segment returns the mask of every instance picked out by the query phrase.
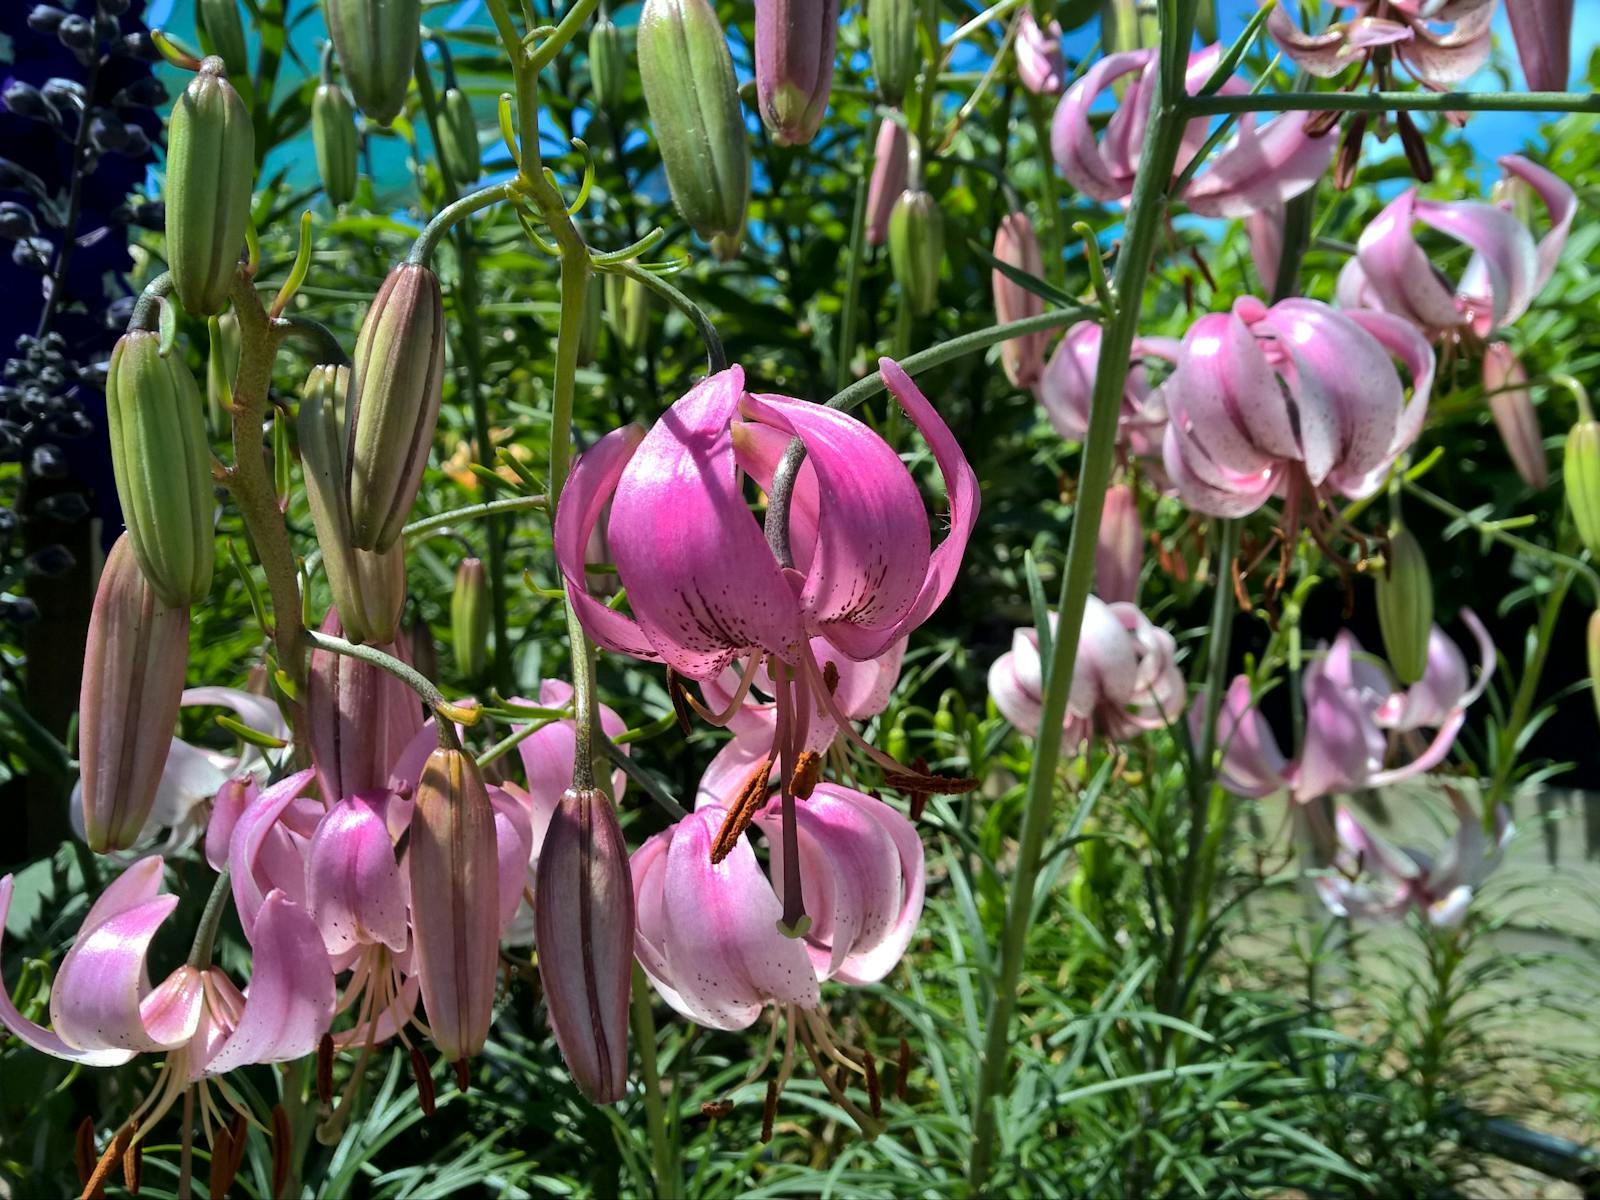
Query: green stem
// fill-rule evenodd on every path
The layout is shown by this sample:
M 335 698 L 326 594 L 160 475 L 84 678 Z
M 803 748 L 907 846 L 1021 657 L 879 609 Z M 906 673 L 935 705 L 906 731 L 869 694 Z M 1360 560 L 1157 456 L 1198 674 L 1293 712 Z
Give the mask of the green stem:
M 229 868 L 224 864 L 206 901 L 186 963 L 188 967 L 197 970 L 205 970 L 213 965 L 215 938 L 223 915 L 231 898 Z
M 715 374 L 727 368 L 728 361 L 722 341 L 709 316 L 684 293 L 657 273 L 643 269 L 630 259 L 609 264 L 604 269 L 609 273 L 621 274 L 638 282 L 656 292 L 686 315 L 695 326 L 705 345 L 708 365 L 708 373 Z
M 866 139 L 862 144 L 861 167 L 856 183 L 846 280 L 839 325 L 839 343 L 835 374 L 835 389 L 842 390 L 848 385 L 854 352 L 863 260 L 865 250 L 866 198 L 871 167 L 871 159 L 883 118 L 877 117 L 870 123 Z
M 673 1145 L 668 1133 L 656 1052 L 656 1030 L 652 1006 L 652 992 L 641 967 L 636 962 L 633 967 L 631 1009 L 632 1030 L 640 1061 L 648 1133 L 651 1147 L 654 1194 L 664 1200 L 672 1200 L 682 1193 L 674 1160 Z
M 463 507 L 416 520 L 403 528 L 403 536 L 409 540 L 421 534 L 428 533 L 463 522 L 499 515 L 546 507 L 546 497 L 542 495 L 522 495 Z
M 505 0 L 486 0 L 490 15 L 511 62 L 514 79 L 520 172 L 521 182 L 537 186 L 544 183 L 542 176 L 542 160 L 539 142 L 537 87 L 537 70 L 530 69 L 530 56 L 517 33 Z
M 1568 568 L 1557 575 L 1541 610 L 1534 646 L 1527 659 L 1514 697 L 1511 710 L 1500 732 L 1494 773 L 1486 797 L 1483 814 L 1484 824 L 1492 826 L 1494 811 L 1504 800 L 1517 757 L 1518 744 L 1532 712 L 1542 674 L 1553 640 L 1555 625 L 1573 578 L 1573 572 Z
M 452 227 L 473 213 L 506 200 L 514 194 L 510 184 L 496 184 L 468 194 L 443 207 L 428 223 L 415 241 L 405 261 L 427 266 L 439 242 Z
M 973 1143 L 967 1181 L 970 1192 L 981 1195 L 987 1188 L 993 1158 L 997 1116 L 995 1100 L 1007 1076 L 1014 1040 L 1011 1024 L 1025 955 L 1041 854 L 1053 807 L 1062 740 L 1052 732 L 1063 726 L 1085 608 L 1093 578 L 1098 529 L 1115 454 L 1117 425 L 1143 294 L 1167 207 L 1166 185 L 1172 176 L 1185 123 L 1183 108 L 1183 67 L 1192 35 L 1194 12 L 1186 3 L 1160 7 L 1162 47 L 1144 149 L 1133 189 L 1117 271 L 1117 307 L 1105 326 L 1092 396 L 1089 426 L 1081 457 L 1077 510 L 1073 521 L 1040 722 L 1044 735 L 1037 740 L 1023 807 L 1023 821 L 1012 878 L 998 971 L 987 1019 L 987 1039 L 975 1106 Z
M 1533 112 L 1600 112 L 1600 94 L 1581 92 L 1413 92 L 1302 92 L 1250 95 L 1212 95 L 1179 101 L 1185 116 L 1191 117 L 1252 112 L 1292 111 L 1387 112 L 1411 111 L 1448 112 L 1458 111 Z
M 369 645 L 355 643 L 316 631 L 307 631 L 306 638 L 312 648 L 357 659 L 386 671 L 410 687 L 429 708 L 437 712 L 455 707 L 427 677 L 398 658 Z

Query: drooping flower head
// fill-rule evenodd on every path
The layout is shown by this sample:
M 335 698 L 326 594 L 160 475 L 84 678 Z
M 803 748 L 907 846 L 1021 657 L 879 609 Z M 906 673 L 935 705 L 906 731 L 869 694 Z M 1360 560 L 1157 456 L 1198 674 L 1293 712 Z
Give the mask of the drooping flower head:
M 1090 320 L 1072 325 L 1057 344 L 1034 390 L 1053 427 L 1064 439 L 1085 441 L 1102 337 L 1101 325 Z M 1181 348 L 1177 338 L 1136 337 L 1130 352 L 1132 360 L 1126 377 L 1118 426 L 1117 443 L 1120 455 L 1149 459 L 1158 458 L 1167 415 L 1163 393 L 1152 383 L 1145 359 L 1175 363 Z
M 1058 95 L 1064 90 L 1067 67 L 1061 47 L 1062 30 L 1059 22 L 1052 20 L 1042 27 L 1030 9 L 1024 9 L 1019 15 L 1014 49 L 1019 79 L 1027 89 L 1037 95 Z

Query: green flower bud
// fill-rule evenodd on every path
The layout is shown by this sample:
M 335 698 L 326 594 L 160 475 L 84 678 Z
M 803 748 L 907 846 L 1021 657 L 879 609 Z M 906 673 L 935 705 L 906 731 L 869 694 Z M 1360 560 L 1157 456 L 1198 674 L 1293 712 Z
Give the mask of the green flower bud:
M 247 78 L 249 74 L 249 63 L 245 32 L 237 0 L 196 0 L 196 19 L 202 45 L 207 54 L 214 54 L 222 59 L 229 74 L 239 78 Z
M 476 122 L 470 102 L 465 94 L 457 87 L 448 87 L 443 95 L 438 151 L 451 180 L 459 190 L 465 190 L 476 183 L 481 173 L 481 153 Z
M 1427 561 L 1420 543 L 1408 530 L 1400 529 L 1391 536 L 1384 573 L 1376 578 L 1376 595 L 1380 629 L 1389 662 L 1399 682 L 1408 686 L 1421 679 L 1427 664 L 1429 639 L 1433 625 L 1433 588 Z
M 254 134 L 248 110 L 225 76 L 224 60 L 209 56 L 174 105 L 169 121 L 165 199 L 165 226 L 168 263 L 179 302 L 192 316 L 218 315 L 226 304 L 246 237 L 254 175 Z
M 889 105 L 899 106 L 910 89 L 918 66 L 916 36 L 918 5 L 916 0 L 867 0 L 866 18 L 870 56 L 879 96 Z
M 614 23 L 603 17 L 597 23 L 591 33 L 588 45 L 590 78 L 596 105 L 603 110 L 614 111 L 622 102 L 625 79 L 624 72 L 626 68 L 621 35 Z
M 726 262 L 736 256 L 742 237 L 751 178 L 747 138 L 732 61 L 721 26 L 707 0 L 646 0 L 638 23 L 638 62 L 645 98 L 675 205 L 696 233 L 709 242 L 716 257 Z
M 892 274 L 901 287 L 913 316 L 923 316 L 933 311 L 937 304 L 939 279 L 943 256 L 943 215 L 930 193 L 917 189 L 904 191 L 895 203 L 890 215 L 888 237 Z
M 437 276 L 424 265 L 406 262 L 391 270 L 364 319 L 357 339 L 347 417 L 347 471 L 352 544 L 363 550 L 386 551 L 397 541 L 413 504 L 433 440 L 441 400 L 444 351 L 442 300 Z
M 344 465 L 344 409 L 350 381 L 350 368 L 319 363 L 308 375 L 299 408 L 297 428 L 308 502 L 332 597 L 346 637 L 358 643 L 387 644 L 397 641 L 400 614 L 405 600 L 404 543 L 398 540 L 387 552 L 375 553 L 353 546 Z
M 1566 440 L 1564 454 L 1564 484 L 1567 501 L 1581 540 L 1592 555 L 1600 555 L 1600 420 L 1582 420 L 1573 426 Z
M 337 206 L 347 203 L 354 196 L 358 167 L 358 136 L 354 107 L 342 88 L 333 82 L 323 82 L 315 90 L 312 101 L 311 124 L 318 173 L 329 202 Z
M 647 285 L 625 275 L 607 273 L 604 284 L 605 306 L 613 334 L 626 355 L 635 356 L 643 352 L 648 340 L 652 302 L 652 294 Z
M 451 623 L 453 647 L 461 677 L 469 680 L 478 678 L 484 671 L 487 661 L 487 644 L 490 616 L 483 562 L 475 557 L 462 559 L 458 567 L 451 600 Z
M 240 354 L 240 334 L 237 316 L 230 310 L 218 318 L 219 352 L 208 355 L 206 366 L 206 394 L 207 408 L 214 436 L 223 436 L 231 427 L 231 414 L 228 408 L 237 374 Z
M 404 107 L 419 43 L 420 0 L 322 0 L 326 25 L 356 104 L 370 119 L 388 126 Z
M 131 547 L 140 569 L 166 606 L 185 607 L 203 599 L 209 591 L 213 568 L 215 499 L 210 474 L 210 448 L 205 434 L 201 395 L 194 377 L 176 352 L 163 358 L 157 332 L 137 329 L 124 334 L 112 352 L 106 386 L 107 414 L 115 480 Z

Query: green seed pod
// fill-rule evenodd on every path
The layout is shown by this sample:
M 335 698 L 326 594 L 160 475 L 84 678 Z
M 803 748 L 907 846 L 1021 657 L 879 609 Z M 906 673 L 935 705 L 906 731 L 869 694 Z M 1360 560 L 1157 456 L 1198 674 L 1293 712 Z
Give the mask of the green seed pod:
M 477 183 L 481 170 L 481 153 L 476 122 L 469 100 L 459 88 L 449 86 L 443 96 L 439 152 L 454 184 L 462 191 Z
M 1573 426 L 1567 437 L 1564 454 L 1564 484 L 1567 501 L 1581 540 L 1592 555 L 1600 556 L 1600 420 L 1582 420 Z
M 358 136 L 354 107 L 342 88 L 331 81 L 324 81 L 315 90 L 312 101 L 311 124 L 318 173 L 329 202 L 334 205 L 343 205 L 353 198 L 358 170 Z
M 222 59 L 229 74 L 237 78 L 248 78 L 249 64 L 245 32 L 237 0 L 196 0 L 196 20 L 202 46 L 208 54 L 214 54 Z
M 193 316 L 211 316 L 220 313 L 226 304 L 245 242 L 254 176 L 254 134 L 248 109 L 226 78 L 222 58 L 207 57 L 194 78 L 175 103 L 169 120 L 165 198 L 165 226 L 168 261 L 179 303 Z
M 579 335 L 577 360 L 580 367 L 593 361 L 597 350 L 602 320 L 602 284 L 596 275 L 590 274 L 587 284 L 583 317 Z
M 1421 679 L 1427 664 L 1429 639 L 1433 625 L 1433 587 L 1427 561 L 1420 543 L 1409 530 L 1401 529 L 1391 535 L 1385 572 L 1376 578 L 1376 595 L 1380 629 L 1389 662 L 1399 682 L 1408 686 Z
M 387 127 L 404 107 L 419 44 L 420 0 L 323 0 L 325 22 L 356 104 L 371 119 Z
M 212 353 L 208 355 L 206 365 L 206 391 L 207 409 L 214 436 L 223 436 L 231 427 L 230 404 L 240 356 L 240 335 L 237 315 L 230 311 L 218 318 L 218 340 Z
M 635 356 L 643 352 L 647 344 L 650 324 L 652 294 L 647 286 L 629 277 L 618 274 L 606 274 L 604 286 L 605 307 L 613 333 L 625 354 Z
M 487 661 L 487 642 L 490 616 L 483 562 L 475 557 L 462 559 L 457 570 L 451 601 L 451 623 L 453 647 L 459 672 L 464 679 L 473 680 L 483 674 Z
M 113 349 L 106 385 L 107 415 L 115 480 L 131 547 L 141 571 L 166 606 L 185 607 L 206 598 L 213 570 L 215 501 L 210 474 L 210 450 L 205 433 L 201 394 L 191 372 L 176 353 L 162 357 L 158 332 L 138 329 L 127 332 Z
M 646 0 L 638 24 L 638 61 L 643 90 L 674 202 L 688 223 L 724 262 L 735 258 L 742 238 L 751 177 L 746 133 L 732 61 L 721 26 L 707 0 Z
M 901 287 L 913 316 L 925 316 L 937 306 L 939 278 L 943 255 L 943 215 L 930 193 L 917 189 L 904 191 L 895 203 L 890 215 L 888 237 L 892 274 Z
M 405 261 L 390 272 L 363 321 L 357 341 L 346 420 L 347 440 L 346 466 L 353 545 L 364 550 L 387 551 L 399 537 L 417 493 L 432 443 L 441 401 L 444 348 L 442 300 L 437 276 L 426 266 Z
M 624 72 L 626 68 L 620 31 L 608 18 L 601 18 L 591 32 L 588 45 L 590 78 L 596 106 L 603 110 L 614 111 L 622 102 L 625 79 Z
M 916 0 L 868 0 L 866 9 L 868 40 L 871 62 L 879 96 L 889 105 L 899 106 L 910 89 L 918 66 L 916 36 L 918 5 Z
M 297 430 L 309 506 L 334 604 L 347 638 L 358 643 L 387 644 L 396 642 L 405 595 L 404 543 L 398 540 L 387 552 L 375 553 L 356 548 L 352 541 L 344 461 L 344 408 L 351 374 L 348 367 L 319 364 L 308 375 L 299 408 Z

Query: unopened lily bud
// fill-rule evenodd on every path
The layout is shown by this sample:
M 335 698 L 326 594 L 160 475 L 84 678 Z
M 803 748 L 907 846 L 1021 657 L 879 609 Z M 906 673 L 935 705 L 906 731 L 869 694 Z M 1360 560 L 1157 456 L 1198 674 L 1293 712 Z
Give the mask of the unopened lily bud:
M 236 77 L 245 78 L 250 73 L 245 32 L 237 0 L 197 0 L 195 14 L 203 48 L 222 59 L 228 72 Z
M 439 153 L 452 181 L 458 189 L 465 190 L 476 183 L 481 173 L 481 153 L 476 122 L 469 99 L 457 86 L 446 87 L 442 101 Z
M 623 97 L 626 65 L 620 31 L 609 18 L 602 18 L 596 24 L 590 35 L 588 46 L 590 78 L 596 105 L 609 113 L 619 107 Z
M 887 237 L 890 219 L 895 203 L 905 189 L 908 171 L 909 139 L 906 128 L 900 121 L 885 118 L 880 125 L 875 145 L 874 160 L 868 186 L 866 240 L 869 245 L 881 245 Z
M 1376 580 L 1376 595 L 1380 629 L 1389 662 L 1399 682 L 1409 686 L 1421 679 L 1427 666 L 1429 642 L 1433 625 L 1433 585 L 1425 555 L 1419 542 L 1409 530 L 1401 529 L 1390 537 L 1385 571 Z
M 914 316 L 925 316 L 937 307 L 939 278 L 943 257 L 943 220 L 941 211 L 931 194 L 923 189 L 904 191 L 895 203 L 890 219 L 888 235 L 891 269 Z
M 402 681 L 378 666 L 351 656 L 313 649 L 307 686 L 307 710 L 312 759 L 323 799 L 330 804 L 342 798 L 385 787 L 396 759 L 422 728 L 423 718 L 418 698 Z M 321 625 L 323 635 L 349 637 L 337 611 L 331 609 Z M 377 648 L 406 662 L 407 656 L 399 644 L 383 644 Z
M 1001 219 L 994 241 L 993 257 L 1037 279 L 1043 276 L 1042 256 L 1032 223 L 1025 213 L 1013 212 Z M 1018 387 L 1030 387 L 1037 382 L 1043 370 L 1047 333 L 1042 331 L 1011 339 L 1001 344 L 1002 365 L 1008 380 Z M 1042 297 L 1026 289 L 998 269 L 992 272 L 992 288 L 997 323 L 1005 323 L 1041 314 L 1044 310 Z
M 1489 397 L 1489 404 L 1492 417 L 1519 477 L 1530 487 L 1542 490 L 1548 483 L 1548 468 L 1543 439 L 1531 393 L 1526 386 L 1526 370 L 1505 342 L 1492 342 L 1485 348 L 1483 364 L 1483 386 Z
M 1050 21 L 1042 27 L 1030 11 L 1025 10 L 1019 15 L 1015 51 L 1019 79 L 1027 89 L 1037 95 L 1058 95 L 1064 90 L 1067 70 L 1061 47 L 1062 30 L 1058 22 Z
M 1600 422 L 1590 418 L 1574 424 L 1567 437 L 1564 453 L 1564 485 L 1567 501 L 1581 540 L 1592 555 L 1600 556 Z
M 1570 72 L 1570 58 L 1575 0 L 1512 0 L 1506 6 L 1506 12 L 1528 87 L 1530 91 L 1561 91 L 1566 89 Z
M 206 403 L 214 434 L 219 436 L 230 428 L 231 417 L 225 397 L 231 398 L 240 356 L 240 335 L 237 315 L 230 310 L 218 318 L 218 338 L 206 363 Z
M 349 498 L 354 546 L 383 552 L 396 543 L 412 507 L 433 441 L 441 399 L 444 352 L 442 297 L 437 276 L 426 266 L 405 261 L 390 272 L 362 323 L 356 347 L 347 417 Z
M 735 257 L 742 239 L 751 175 L 746 133 L 733 65 L 720 23 L 707 0 L 646 0 L 639 18 L 637 37 L 639 73 L 672 198 L 686 221 L 723 262 Z
M 781 146 L 811 142 L 827 110 L 831 88 L 838 23 L 837 0 L 760 0 L 755 10 L 755 74 L 761 119 Z
M 1144 542 L 1136 491 L 1132 485 L 1121 483 L 1111 486 L 1106 492 L 1095 558 L 1095 594 L 1108 603 L 1137 601 Z
M 300 404 L 297 431 L 308 502 L 333 600 L 348 638 L 359 643 L 393 643 L 396 639 L 406 591 L 403 542 L 398 541 L 386 552 L 365 551 L 354 546 L 344 468 L 344 413 L 350 378 L 349 367 L 319 364 L 309 373 Z
M 459 672 L 464 679 L 476 679 L 483 673 L 487 660 L 487 642 L 490 616 L 483 562 L 474 556 L 462 560 L 458 566 L 450 604 L 453 647 Z
M 215 504 L 200 392 L 191 372 L 176 352 L 162 357 L 158 332 L 132 329 L 116 342 L 106 381 L 107 414 L 114 475 L 131 548 L 146 579 L 168 606 L 181 607 L 201 601 L 209 592 L 214 560 L 213 519 Z
M 1592 696 L 1596 706 L 1597 716 L 1600 716 L 1600 609 L 1590 616 L 1587 629 L 1587 651 L 1589 674 Z
M 404 107 L 419 43 L 420 0 L 322 0 L 326 25 L 357 106 L 371 119 L 388 126 Z
M 605 305 L 613 334 L 626 354 L 636 356 L 644 351 L 648 340 L 651 310 L 651 293 L 648 286 L 630 277 L 617 274 L 609 274 L 605 276 L 604 291 Z
M 222 58 L 209 56 L 175 103 L 169 120 L 164 198 L 167 259 L 178 300 L 190 315 L 209 316 L 219 314 L 226 305 L 245 242 L 255 168 L 253 127 L 248 109 L 227 79 Z
M 879 96 L 888 104 L 898 106 L 910 89 L 918 66 L 916 31 L 919 6 L 916 0 L 868 0 L 866 7 L 868 41 L 871 63 Z
M 187 660 L 190 619 L 188 605 L 166 605 L 140 571 L 126 533 L 113 546 L 102 572 L 89 621 L 80 696 L 79 751 L 85 836 L 90 848 L 100 853 L 134 846 L 152 810 L 179 712 Z
M 319 177 L 329 202 L 335 206 L 347 203 L 354 195 L 358 164 L 358 138 L 354 107 L 341 86 L 326 80 L 316 88 L 312 98 L 311 121 L 314 148 Z
M 577 1086 L 594 1103 L 612 1103 L 622 1098 L 626 1086 L 628 1021 L 635 924 L 633 891 L 627 847 L 609 799 L 602 792 L 567 790 L 553 814 L 538 857 L 534 911 L 540 974 L 550 1020 L 559 1047 Z
M 498 972 L 499 908 L 499 871 L 494 811 L 482 776 L 472 756 L 458 749 L 439 748 L 429 756 L 418 783 L 410 829 L 409 868 L 415 965 L 428 1025 L 438 1048 L 447 1061 L 459 1062 L 479 1052 L 487 1039 Z
M 1108 54 L 1152 47 L 1156 45 L 1159 37 L 1158 22 L 1153 11 L 1142 12 L 1138 0 L 1103 0 L 1101 25 L 1104 52 Z

